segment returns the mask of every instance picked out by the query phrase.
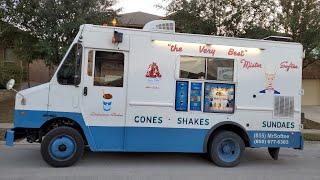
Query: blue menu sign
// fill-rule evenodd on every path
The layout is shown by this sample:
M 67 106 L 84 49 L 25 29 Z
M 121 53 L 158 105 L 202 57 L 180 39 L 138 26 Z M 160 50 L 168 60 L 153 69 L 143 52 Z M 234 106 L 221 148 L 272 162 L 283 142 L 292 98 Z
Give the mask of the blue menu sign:
M 201 107 L 202 101 L 201 103 L 202 95 L 202 83 L 195 82 L 191 82 L 191 86 L 190 99 L 190 110 L 193 111 L 201 111 Z
M 176 84 L 176 93 L 175 106 L 175 110 L 178 111 L 187 111 L 188 109 L 188 91 L 189 85 L 188 81 L 177 81 Z

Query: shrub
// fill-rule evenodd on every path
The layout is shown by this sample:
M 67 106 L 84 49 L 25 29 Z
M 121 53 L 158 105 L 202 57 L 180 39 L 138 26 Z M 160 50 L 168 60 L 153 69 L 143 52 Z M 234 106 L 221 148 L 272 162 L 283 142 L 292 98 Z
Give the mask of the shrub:
M 16 85 L 14 86 L 18 87 L 22 80 L 23 76 L 23 70 L 22 66 L 17 63 L 5 62 L 0 62 L 0 88 L 5 88 L 6 86 L 7 81 L 11 79 L 15 79 L 16 83 Z

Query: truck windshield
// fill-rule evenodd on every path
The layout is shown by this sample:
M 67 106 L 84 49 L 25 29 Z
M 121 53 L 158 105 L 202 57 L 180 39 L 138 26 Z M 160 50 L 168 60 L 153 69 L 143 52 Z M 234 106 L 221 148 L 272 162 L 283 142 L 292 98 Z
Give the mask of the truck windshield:
M 80 84 L 81 74 L 82 46 L 81 44 L 74 44 L 68 55 L 64 61 L 61 67 L 58 72 L 57 77 L 59 84 L 66 85 L 78 85 Z

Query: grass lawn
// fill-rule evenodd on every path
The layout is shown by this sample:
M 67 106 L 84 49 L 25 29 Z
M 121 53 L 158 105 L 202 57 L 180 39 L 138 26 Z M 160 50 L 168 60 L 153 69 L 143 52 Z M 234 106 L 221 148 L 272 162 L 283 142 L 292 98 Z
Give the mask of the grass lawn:
M 308 133 L 304 133 L 303 136 L 305 141 L 320 141 L 320 134 L 314 134 Z

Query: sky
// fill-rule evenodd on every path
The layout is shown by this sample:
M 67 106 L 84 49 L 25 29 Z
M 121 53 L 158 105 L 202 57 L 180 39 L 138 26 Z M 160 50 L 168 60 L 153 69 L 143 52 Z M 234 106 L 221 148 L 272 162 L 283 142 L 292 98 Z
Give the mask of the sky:
M 117 4 L 113 7 L 118 8 L 122 8 L 122 11 L 119 13 L 126 13 L 140 11 L 157 15 L 163 16 L 165 15 L 165 11 L 157 8 L 155 5 L 160 4 L 164 5 L 162 0 L 116 0 L 118 1 Z

